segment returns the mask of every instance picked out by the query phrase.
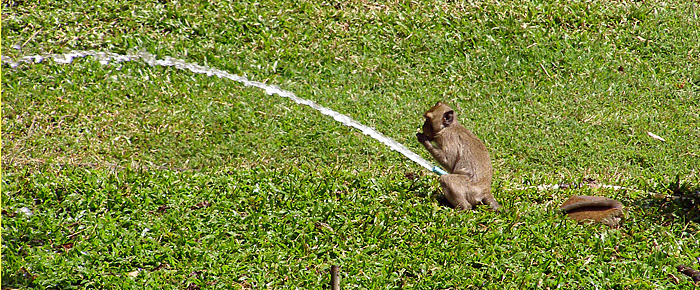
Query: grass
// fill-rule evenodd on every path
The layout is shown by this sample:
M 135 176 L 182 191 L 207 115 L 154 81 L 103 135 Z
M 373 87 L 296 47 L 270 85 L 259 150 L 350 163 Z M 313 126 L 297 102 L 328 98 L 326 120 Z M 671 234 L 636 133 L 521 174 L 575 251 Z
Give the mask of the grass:
M 459 120 L 487 144 L 495 167 L 494 195 L 509 211 L 501 215 L 481 208 L 463 214 L 439 205 L 435 198 L 440 189 L 436 177 L 374 140 L 310 109 L 234 82 L 136 62 L 104 66 L 87 58 L 63 66 L 52 62 L 2 69 L 2 288 L 164 288 L 197 289 L 232 288 L 326 288 L 331 264 L 341 265 L 342 288 L 461 288 L 668 289 L 693 287 L 690 280 L 674 269 L 681 263 L 700 268 L 698 194 L 700 183 L 700 38 L 699 4 L 687 1 L 615 2 L 556 1 L 388 2 L 355 1 L 348 3 L 267 1 L 250 3 L 190 2 L 136 2 L 128 5 L 109 0 L 89 1 L 5 1 L 2 8 L 2 56 L 13 57 L 83 48 L 121 53 L 140 50 L 215 67 L 283 88 L 350 116 L 429 158 L 414 138 L 423 112 L 439 99 L 454 106 Z M 627 219 L 618 231 L 600 225 L 580 226 L 556 213 L 556 206 L 573 194 L 605 195 L 627 204 Z M 545 191 L 518 188 L 530 185 L 578 182 L 587 178 L 643 191 L 576 188 Z M 685 198 L 658 200 L 642 190 Z M 665 138 L 665 143 L 647 136 L 647 131 Z

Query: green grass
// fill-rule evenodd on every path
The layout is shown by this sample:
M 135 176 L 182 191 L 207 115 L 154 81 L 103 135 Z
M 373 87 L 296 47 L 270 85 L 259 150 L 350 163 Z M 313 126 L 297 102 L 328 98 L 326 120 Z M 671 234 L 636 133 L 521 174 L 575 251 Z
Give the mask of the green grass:
M 352 2 L 348 3 L 268 1 L 252 3 L 196 1 L 123 4 L 112 0 L 87 1 L 4 1 L 2 9 L 2 56 L 14 57 L 83 48 L 121 53 L 140 50 L 211 66 L 286 89 L 373 127 L 428 158 L 414 137 L 424 111 L 439 99 L 455 107 L 458 119 L 485 141 L 494 163 L 494 195 L 510 211 L 498 215 L 483 208 L 461 213 L 439 205 L 435 198 L 440 189 L 435 176 L 374 140 L 311 109 L 235 82 L 134 62 L 103 66 L 87 57 L 62 66 L 51 62 L 2 69 L 2 288 L 224 288 L 326 288 L 331 264 L 341 265 L 342 288 L 458 288 L 669 289 L 693 287 L 689 279 L 674 269 L 682 263 L 699 269 L 700 107 L 700 5 L 691 1 L 611 2 L 558 1 L 404 2 Z M 619 231 L 600 225 L 580 226 L 557 213 L 556 207 L 573 194 L 604 195 L 625 202 L 628 217 Z M 686 198 L 660 201 L 641 191 L 581 188 L 544 191 L 516 189 L 530 185 L 576 182 L 585 179 Z M 647 131 L 665 138 L 665 143 L 647 136 Z

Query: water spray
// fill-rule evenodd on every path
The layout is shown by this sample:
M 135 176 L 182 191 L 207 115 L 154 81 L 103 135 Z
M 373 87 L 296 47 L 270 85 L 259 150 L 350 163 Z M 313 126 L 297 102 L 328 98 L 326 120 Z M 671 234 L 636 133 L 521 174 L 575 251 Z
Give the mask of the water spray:
M 432 164 L 400 143 L 357 121 L 346 115 L 342 114 L 309 100 L 298 97 L 292 92 L 281 89 L 277 86 L 249 80 L 245 77 L 235 75 L 223 70 L 188 62 L 183 60 L 167 56 L 162 59 L 158 59 L 152 54 L 145 52 L 132 53 L 124 55 L 110 52 L 86 51 L 79 51 L 75 50 L 62 54 L 49 54 L 29 56 L 25 56 L 15 60 L 2 56 L 2 62 L 14 68 L 22 63 L 33 64 L 42 62 L 46 59 L 50 59 L 59 64 L 69 64 L 76 58 L 83 58 L 91 56 L 103 65 L 139 60 L 151 66 L 172 67 L 181 70 L 188 70 L 196 74 L 204 74 L 230 80 L 241 83 L 245 86 L 250 86 L 262 89 L 269 95 L 275 94 L 281 97 L 288 98 L 298 104 L 308 106 L 322 113 L 347 126 L 355 128 L 386 145 L 391 149 L 398 152 L 427 169 L 439 175 L 449 174 L 441 168 Z

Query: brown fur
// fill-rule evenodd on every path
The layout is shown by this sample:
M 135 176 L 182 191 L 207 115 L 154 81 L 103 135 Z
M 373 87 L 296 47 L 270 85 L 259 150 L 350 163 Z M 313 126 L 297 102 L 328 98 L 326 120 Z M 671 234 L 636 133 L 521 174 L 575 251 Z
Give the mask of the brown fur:
M 491 193 L 492 167 L 487 149 L 481 141 L 471 132 L 459 124 L 453 110 L 445 104 L 439 102 L 424 114 L 425 120 L 422 128 L 424 132 L 416 134 L 418 140 L 440 164 L 440 165 L 450 173 L 440 177 L 440 181 L 443 192 L 448 201 L 457 209 L 469 209 L 478 204 L 487 204 L 494 210 L 501 209 L 500 204 L 496 201 Z M 431 142 L 436 143 L 435 147 Z
M 579 196 L 577 195 L 570 198 L 560 206 L 560 209 L 570 217 L 575 220 L 582 223 L 587 222 L 600 222 L 614 228 L 618 228 L 623 217 L 624 217 L 623 206 L 619 201 L 604 197 L 596 196 Z

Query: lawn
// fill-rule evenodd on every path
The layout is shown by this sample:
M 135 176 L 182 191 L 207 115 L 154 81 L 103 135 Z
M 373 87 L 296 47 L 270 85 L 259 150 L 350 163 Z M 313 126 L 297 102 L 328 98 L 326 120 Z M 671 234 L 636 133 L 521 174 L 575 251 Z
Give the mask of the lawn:
M 2 1 L 2 59 L 88 50 L 125 54 L 143 51 L 215 68 L 289 91 L 366 124 L 432 161 L 415 137 L 425 111 L 438 100 L 455 107 L 457 119 L 485 142 L 494 166 L 493 195 L 508 211 L 498 214 L 483 207 L 462 213 L 439 204 L 437 176 L 381 143 L 306 106 L 230 80 L 137 61 L 103 64 L 88 56 L 63 65 L 52 60 L 2 67 L 2 288 L 193 289 L 328 288 L 330 265 L 340 265 L 341 288 L 496 289 L 692 289 L 692 280 L 675 269 L 681 264 L 700 269 L 700 5 L 697 1 L 394 1 L 380 2 L 264 1 L 260 2 L 92 0 L 88 1 Z M 574 223 L 556 210 L 570 195 L 599 195 L 618 199 L 626 205 L 626 217 L 620 229 Z M 626 189 L 579 187 L 539 190 L 533 186 L 592 181 Z

